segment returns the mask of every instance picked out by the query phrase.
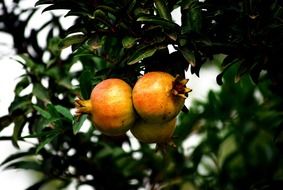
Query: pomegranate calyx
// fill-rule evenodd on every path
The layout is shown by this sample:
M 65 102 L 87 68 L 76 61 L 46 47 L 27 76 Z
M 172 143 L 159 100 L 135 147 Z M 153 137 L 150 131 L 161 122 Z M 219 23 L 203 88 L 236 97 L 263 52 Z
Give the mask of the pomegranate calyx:
M 186 86 L 186 85 L 189 80 L 190 79 L 182 79 L 180 75 L 178 75 L 175 78 L 174 82 L 173 80 L 173 86 L 172 93 L 173 95 L 181 97 L 185 99 L 188 97 L 188 93 L 192 91 L 193 90 L 187 87 Z
M 83 114 L 85 113 L 88 114 L 90 113 L 92 108 L 91 103 L 91 101 L 89 100 L 84 100 L 80 98 L 78 99 L 76 99 L 75 102 L 76 112 L 75 110 L 75 115 L 79 117 Z

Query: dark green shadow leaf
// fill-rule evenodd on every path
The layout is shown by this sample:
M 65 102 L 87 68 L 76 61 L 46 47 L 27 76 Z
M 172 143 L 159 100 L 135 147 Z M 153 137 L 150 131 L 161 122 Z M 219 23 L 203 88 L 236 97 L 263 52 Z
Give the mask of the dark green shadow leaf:
M 44 146 L 48 144 L 60 134 L 58 133 L 51 133 L 51 134 L 47 136 L 45 140 L 40 143 L 39 144 L 36 149 L 36 154 L 38 154 L 41 149 L 45 147 Z
M 0 132 L 5 128 L 9 126 L 13 121 L 13 118 L 11 116 L 7 115 L 0 118 Z
M 9 162 L 13 161 L 17 159 L 22 158 L 26 156 L 34 155 L 34 153 L 33 149 L 28 150 L 30 151 L 24 152 L 20 152 L 13 154 L 9 155 L 0 165 L 3 165 Z
M 21 115 L 17 117 L 16 117 L 14 121 L 15 126 L 14 126 L 12 138 L 12 142 L 15 147 L 19 148 L 18 141 L 18 140 L 21 136 L 22 131 L 26 123 L 26 117 L 22 115 Z
M 93 75 L 90 70 L 86 69 L 88 70 L 83 71 L 80 77 L 79 78 L 81 94 L 84 100 L 85 99 L 89 99 L 90 95 L 91 92 L 93 87 L 92 83 Z

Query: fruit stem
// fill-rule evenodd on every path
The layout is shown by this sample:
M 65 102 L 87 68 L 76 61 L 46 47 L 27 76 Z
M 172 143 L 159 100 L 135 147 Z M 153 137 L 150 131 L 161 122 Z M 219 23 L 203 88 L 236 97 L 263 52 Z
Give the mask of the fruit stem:
M 80 99 L 76 99 L 75 102 L 76 111 L 75 112 L 76 116 L 80 116 L 85 113 L 89 114 L 89 112 L 90 114 L 92 109 L 91 102 L 90 100 L 85 100 L 78 98 Z
M 173 82 L 173 87 L 172 91 L 173 95 L 181 97 L 185 99 L 187 98 L 188 94 L 188 93 L 192 91 L 193 90 L 187 87 L 186 86 L 186 85 L 189 80 L 190 79 L 183 79 L 179 76 L 181 75 L 177 75 L 175 78 L 175 80 Z

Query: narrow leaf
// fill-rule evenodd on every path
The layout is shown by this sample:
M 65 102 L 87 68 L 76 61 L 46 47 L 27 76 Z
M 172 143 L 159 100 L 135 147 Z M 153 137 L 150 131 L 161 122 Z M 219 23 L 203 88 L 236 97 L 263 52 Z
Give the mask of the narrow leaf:
M 87 118 L 87 117 L 86 113 L 85 115 L 83 115 L 78 119 L 79 120 L 75 122 L 73 126 L 73 133 L 76 134 L 78 133 L 84 122 Z
M 54 139 L 58 136 L 58 133 L 54 133 L 56 134 L 48 135 L 48 137 L 37 146 L 36 150 L 36 154 L 38 154 L 41 149 L 47 144 L 48 144 Z
M 88 70 L 84 70 L 86 71 L 83 71 L 79 79 L 80 85 L 81 94 L 84 99 L 89 99 L 92 88 L 92 73 Z
M 127 36 L 122 39 L 122 43 L 124 48 L 129 48 L 133 47 L 136 43 L 136 41 L 139 39 L 135 38 L 128 36 Z
M 16 169 L 29 169 L 37 171 L 41 171 L 41 165 L 38 163 L 34 161 L 17 161 L 19 162 L 14 162 L 7 166 L 5 169 L 13 168 Z
M 132 65 L 136 63 L 137 63 L 145 58 L 150 57 L 156 52 L 157 48 L 156 47 L 154 48 L 143 48 L 137 51 L 136 52 L 130 59 L 128 63 L 128 65 Z
M 70 114 L 70 110 L 65 107 L 64 107 L 60 105 L 56 105 L 55 108 L 56 110 L 66 118 L 71 121 L 73 120 L 73 117 L 71 113 Z
M 68 47 L 74 44 L 82 43 L 86 38 L 86 36 L 82 34 L 79 34 L 75 35 L 69 36 L 63 39 L 59 44 L 59 48 L 63 49 Z
M 11 116 L 7 115 L 6 116 L 0 117 L 0 132 L 5 128 L 9 126 L 13 121 L 13 118 Z
M 39 99 L 45 102 L 49 102 L 48 90 L 41 85 L 42 84 L 36 83 L 38 84 L 34 84 L 33 89 L 33 94 Z
M 41 115 L 46 119 L 50 119 L 51 118 L 51 114 L 48 112 L 39 107 L 40 106 L 33 105 L 34 109 L 38 111 L 40 114 Z
M 16 118 L 14 121 L 15 125 L 13 130 L 12 141 L 13 145 L 17 148 L 19 148 L 19 146 L 17 142 L 19 138 L 20 136 L 21 138 L 21 133 L 23 129 L 25 124 L 26 124 L 26 120 L 25 116 L 21 115 L 17 117 Z
M 165 2 L 162 0 L 154 0 L 154 2 L 158 11 L 159 15 L 163 18 L 167 20 L 171 20 L 171 16 L 169 11 L 167 7 Z
M 179 30 L 179 25 L 178 25 L 172 21 L 169 21 L 165 19 L 153 16 L 142 16 L 138 18 L 137 21 L 147 24 L 150 24 L 160 26 L 165 29 L 171 30 L 175 30 L 175 31 Z
M 34 155 L 34 152 L 32 151 L 29 151 L 25 152 L 20 152 L 13 154 L 9 155 L 0 165 L 3 165 L 9 162 L 13 161 L 17 159 L 22 158 L 26 156 Z
M 23 77 L 21 81 L 16 85 L 15 90 L 14 90 L 16 95 L 19 95 L 22 90 L 24 90 L 30 83 L 30 82 L 26 76 L 24 77 Z
M 31 97 L 33 96 L 29 95 L 25 95 L 27 96 L 21 96 L 23 97 L 16 96 L 14 100 L 9 107 L 8 111 L 10 112 L 8 113 L 12 113 L 17 110 L 17 111 L 21 110 L 23 113 L 23 110 L 28 110 L 26 109 L 30 108 L 31 104 Z
M 188 62 L 190 64 L 194 67 L 196 66 L 196 61 L 194 53 L 188 49 L 184 48 L 179 48 L 181 52 L 184 57 Z

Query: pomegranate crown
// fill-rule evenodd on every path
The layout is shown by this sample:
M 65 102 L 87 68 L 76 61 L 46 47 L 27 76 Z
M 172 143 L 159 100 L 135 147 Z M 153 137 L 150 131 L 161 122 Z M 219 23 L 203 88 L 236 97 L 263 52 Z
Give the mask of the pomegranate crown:
M 180 75 L 176 75 L 175 80 L 174 79 L 173 84 L 172 93 L 177 96 L 181 97 L 185 99 L 188 97 L 188 93 L 192 91 L 193 90 L 187 87 L 186 86 L 186 85 L 189 80 L 190 79 L 183 79 Z

